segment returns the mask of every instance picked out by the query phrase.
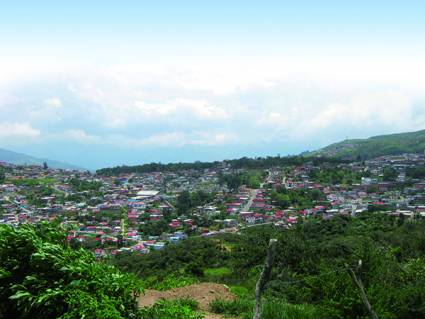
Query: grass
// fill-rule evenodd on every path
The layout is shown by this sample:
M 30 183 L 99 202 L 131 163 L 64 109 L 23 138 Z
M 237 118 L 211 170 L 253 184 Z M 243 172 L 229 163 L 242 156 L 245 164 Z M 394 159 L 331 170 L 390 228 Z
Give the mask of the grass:
M 141 318 L 146 319 L 200 319 L 204 318 L 203 312 L 198 311 L 198 301 L 191 299 L 184 299 L 164 300 L 164 299 L 156 302 L 154 306 L 148 308 L 144 308 L 140 310 Z
M 319 312 L 314 306 L 305 304 L 289 304 L 284 302 L 280 300 L 269 300 L 263 305 L 262 319 L 316 319 L 320 318 Z
M 289 304 L 281 300 L 273 299 L 269 300 L 265 300 L 263 304 L 262 319 L 315 319 L 322 318 L 319 313 L 319 312 L 314 306 L 302 304 L 298 305 L 294 304 Z M 221 314 L 226 316 L 241 317 L 245 319 L 252 318 L 253 314 L 253 309 L 255 304 L 253 299 L 245 296 L 244 298 L 239 298 L 233 301 L 229 301 L 217 299 L 210 303 L 210 311 L 214 313 Z
M 236 296 L 240 298 L 245 298 L 249 296 L 250 292 L 251 291 L 247 288 L 242 286 L 231 286 L 230 288 L 230 292 Z
M 155 275 L 145 280 L 145 287 L 147 288 L 154 289 L 162 291 L 174 288 L 184 287 L 193 284 L 200 282 L 197 278 L 186 275 L 180 274 L 170 274 L 160 281 L 159 281 Z
M 231 269 L 226 267 L 220 267 L 218 268 L 208 268 L 204 270 L 204 276 L 209 279 L 211 280 L 215 280 L 220 279 L 227 276 L 231 275 L 232 273 Z
M 16 179 L 11 180 L 12 183 L 17 186 L 36 186 L 40 185 L 44 186 L 48 186 L 53 184 L 56 183 L 56 179 L 49 177 L 42 177 L 44 178 L 30 179 L 32 178 Z
M 242 314 L 246 314 L 251 313 L 254 306 L 254 302 L 248 299 L 238 299 L 231 301 L 217 299 L 212 301 L 209 306 L 210 310 L 214 313 L 227 315 L 234 316 L 239 316 Z

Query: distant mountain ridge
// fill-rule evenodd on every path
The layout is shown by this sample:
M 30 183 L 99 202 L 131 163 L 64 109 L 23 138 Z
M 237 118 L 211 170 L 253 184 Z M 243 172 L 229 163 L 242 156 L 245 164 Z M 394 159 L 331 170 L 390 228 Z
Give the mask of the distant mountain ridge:
M 322 156 L 331 157 L 348 160 L 364 160 L 380 156 L 389 155 L 395 155 L 405 153 L 423 153 L 425 150 L 425 130 L 421 130 L 419 131 L 384 135 L 376 136 L 365 139 L 350 139 L 329 145 L 319 150 L 305 153 L 301 155 L 308 156 Z
M 0 148 L 0 161 L 6 162 L 11 164 L 20 165 L 41 165 L 45 162 L 47 163 L 48 167 L 52 168 L 61 169 L 84 170 L 85 169 L 71 164 L 49 159 L 38 158 L 28 155 Z

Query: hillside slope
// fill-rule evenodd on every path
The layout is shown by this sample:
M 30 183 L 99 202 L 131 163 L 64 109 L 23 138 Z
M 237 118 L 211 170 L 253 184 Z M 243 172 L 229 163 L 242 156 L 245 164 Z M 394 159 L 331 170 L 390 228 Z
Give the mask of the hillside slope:
M 17 165 L 42 165 L 45 161 L 50 168 L 64 169 L 83 170 L 83 168 L 74 165 L 53 160 L 38 158 L 21 153 L 16 152 L 4 149 L 0 149 L 0 161 L 1 161 Z
M 334 157 L 342 159 L 354 160 L 359 159 L 363 160 L 385 155 L 393 155 L 405 153 L 423 153 L 425 149 L 425 130 L 420 131 L 385 135 L 371 137 L 367 139 L 352 139 L 332 144 L 316 151 L 310 152 L 303 155 L 312 156 L 319 156 Z

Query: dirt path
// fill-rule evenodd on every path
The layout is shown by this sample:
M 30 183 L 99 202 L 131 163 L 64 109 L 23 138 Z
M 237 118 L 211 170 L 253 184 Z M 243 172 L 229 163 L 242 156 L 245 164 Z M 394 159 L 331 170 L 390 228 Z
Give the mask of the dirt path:
M 151 290 L 147 289 L 139 298 L 139 307 L 148 307 L 153 306 L 156 301 L 160 299 L 167 299 L 190 298 L 198 301 L 200 310 L 204 311 L 206 315 L 204 319 L 219 319 L 223 318 L 222 316 L 208 312 L 208 307 L 211 302 L 216 299 L 230 300 L 234 300 L 235 296 L 230 292 L 228 288 L 224 285 L 213 283 L 201 283 L 179 288 L 174 288 L 169 290 L 163 291 Z

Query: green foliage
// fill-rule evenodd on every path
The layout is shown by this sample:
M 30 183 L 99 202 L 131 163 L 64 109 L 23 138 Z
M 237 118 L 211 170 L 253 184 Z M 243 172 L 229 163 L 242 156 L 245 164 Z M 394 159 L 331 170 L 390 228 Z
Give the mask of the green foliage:
M 261 319 L 285 319 L 289 318 L 294 319 L 309 319 L 326 318 L 321 315 L 319 310 L 315 307 L 311 305 L 298 304 L 290 304 L 279 299 L 272 298 L 263 300 L 262 313 Z M 209 304 L 211 312 L 228 316 L 236 316 L 244 318 L 252 318 L 253 314 L 253 310 L 255 303 L 253 298 L 247 298 L 245 297 L 230 301 L 226 300 L 217 299 Z
M 383 170 L 383 180 L 386 181 L 395 181 L 397 178 L 399 174 L 397 170 L 391 167 L 385 167 Z
M 195 192 L 184 191 L 178 196 L 176 206 L 179 214 L 185 214 L 194 208 L 205 204 L 214 200 L 215 194 L 205 192 L 205 191 L 199 190 Z
M 262 319 L 288 319 L 286 318 L 295 319 L 312 319 L 323 318 L 319 313 L 319 312 L 314 306 L 301 304 L 302 305 L 295 305 L 286 303 L 280 300 L 272 299 L 265 302 L 262 309 Z
M 406 168 L 406 176 L 412 178 L 418 179 L 420 178 L 424 178 L 425 176 L 425 167 L 421 167 L 417 166 L 416 167 L 412 167 Z
M 144 256 L 136 255 L 123 260 L 118 257 L 112 261 L 124 269 L 134 271 L 143 277 L 156 276 L 152 282 L 161 282 L 171 273 L 178 271 L 179 275 L 196 277 L 200 281 L 210 279 L 210 275 L 226 272 L 219 280 L 231 286 L 237 285 L 231 289 L 238 297 L 236 301 L 218 301 L 211 305 L 218 312 L 225 314 L 237 313 L 244 318 L 252 314 L 253 291 L 265 258 L 269 238 L 277 238 L 276 257 L 270 281 L 265 292 L 265 308 L 268 303 L 271 318 L 277 318 L 283 313 L 288 313 L 297 318 L 365 318 L 367 314 L 357 288 L 345 269 L 345 263 L 355 268 L 362 259 L 362 266 L 358 272 L 363 282 L 371 303 L 380 318 L 425 318 L 425 220 L 410 221 L 380 213 L 365 213 L 353 218 L 341 216 L 326 220 L 313 218 L 290 229 L 282 230 L 272 226 L 253 227 L 244 230 L 239 234 L 229 234 L 211 238 L 193 238 Z M 230 245 L 232 249 L 225 249 Z
M 142 224 L 139 225 L 139 231 L 143 232 L 144 235 L 155 236 L 159 236 L 164 233 L 170 231 L 169 223 L 164 219 L 161 219 L 157 221 L 147 221 Z
M 232 270 L 230 268 L 226 267 L 220 267 L 216 268 L 208 268 L 204 269 L 204 277 L 209 281 L 217 281 L 222 280 L 231 275 L 232 274 Z
M 162 250 L 157 251 L 153 251 L 146 255 L 134 254 L 120 254 L 112 258 L 109 262 L 117 266 L 124 271 L 130 271 L 135 273 L 144 278 L 154 275 L 158 276 L 158 280 L 160 281 L 170 274 L 176 272 L 176 270 L 182 270 L 184 274 L 202 276 L 203 270 L 208 267 L 217 267 L 223 264 L 229 256 L 229 252 L 225 251 L 219 242 L 204 238 L 192 238 L 184 241 L 178 244 L 170 245 L 165 246 Z
M 309 189 L 285 189 L 283 187 L 271 192 L 271 198 L 279 207 L 284 209 L 292 206 L 301 209 L 314 207 L 317 202 L 320 200 L 326 199 L 325 198 L 324 194 L 320 191 L 316 189 L 311 190 Z
M 361 178 L 361 173 L 353 171 L 348 169 L 335 167 L 322 167 L 324 168 L 316 169 L 312 170 L 310 174 L 310 178 L 314 181 L 318 183 L 329 184 L 333 185 L 338 184 L 344 184 L 348 185 L 359 182 Z
M 252 171 L 247 171 L 234 174 L 222 174 L 218 177 L 221 184 L 225 183 L 230 190 L 235 191 L 241 186 L 244 185 L 251 188 L 259 188 L 261 183 L 262 177 L 259 171 L 254 171 L 250 170 Z
M 163 300 L 157 301 L 153 307 L 147 308 L 143 308 L 141 311 L 141 318 L 144 319 L 200 319 L 204 318 L 203 314 L 197 311 L 198 307 L 198 303 L 194 300 L 190 299 L 176 299 L 174 300 Z
M 69 180 L 69 184 L 72 185 L 73 189 L 78 192 L 89 191 L 98 191 L 102 187 L 102 183 L 97 181 L 89 181 L 81 180 L 77 178 L 73 178 Z
M 39 178 L 35 179 L 30 178 L 14 179 L 12 182 L 14 185 L 19 186 L 35 187 L 38 186 L 48 186 L 53 184 L 57 181 L 53 178 L 47 177 L 43 178 Z
M 5 180 L 5 173 L 4 169 L 0 168 L 0 184 L 3 184 Z
M 216 299 L 211 302 L 209 306 L 211 312 L 219 314 L 223 314 L 233 316 L 238 316 L 242 314 L 248 314 L 252 313 L 252 310 L 254 306 L 254 300 L 247 299 L 243 298 L 239 298 L 235 300 L 228 300 Z M 251 317 L 252 319 L 252 314 Z
M 316 164 L 325 163 L 342 163 L 348 161 L 329 157 L 322 156 L 318 157 L 288 156 L 286 157 L 274 156 L 265 157 L 249 158 L 245 157 L 238 159 L 230 160 L 226 160 L 226 163 L 230 164 L 233 168 L 238 169 L 242 168 L 249 169 L 262 169 L 276 166 L 297 165 L 312 161 Z M 134 173 L 166 172 L 175 172 L 183 170 L 202 170 L 216 167 L 221 163 L 217 161 L 213 162 L 200 162 L 198 161 L 194 163 L 167 163 L 169 164 L 154 163 L 132 166 L 118 166 L 110 168 L 104 168 L 96 171 L 97 175 L 110 176 L 117 176 L 121 174 Z
M 348 140 L 330 145 L 320 150 L 311 153 L 308 155 L 317 156 L 332 156 L 340 159 L 353 160 L 364 160 L 384 155 L 394 155 L 406 153 L 423 153 L 425 146 L 425 130 L 421 130 L 421 131 L 397 134 L 393 134 L 373 137 L 368 139 L 362 139 Z
M 149 282 L 147 288 L 150 288 L 162 291 L 165 290 L 182 287 L 197 283 L 199 282 L 198 279 L 193 276 L 177 273 L 172 273 L 164 278 L 160 281 L 155 281 L 149 284 Z
M 99 263 L 90 252 L 82 250 L 73 250 L 66 244 L 65 233 L 57 231 L 57 225 L 42 224 L 37 226 L 23 225 L 17 228 L 5 225 L 0 225 L 0 298 L 1 302 L 0 317 L 9 318 L 119 318 L 127 318 L 136 317 L 138 312 L 136 298 L 140 288 L 138 281 L 132 276 L 119 272 L 115 267 Z

